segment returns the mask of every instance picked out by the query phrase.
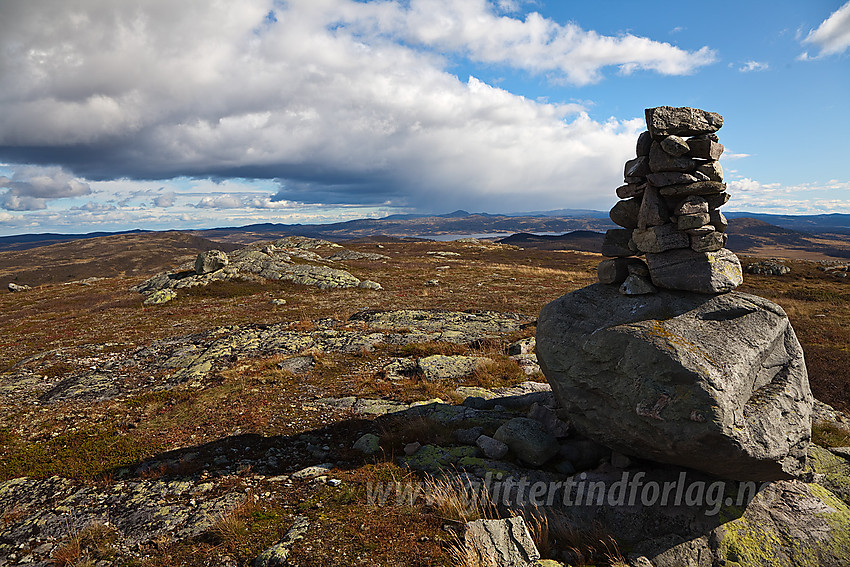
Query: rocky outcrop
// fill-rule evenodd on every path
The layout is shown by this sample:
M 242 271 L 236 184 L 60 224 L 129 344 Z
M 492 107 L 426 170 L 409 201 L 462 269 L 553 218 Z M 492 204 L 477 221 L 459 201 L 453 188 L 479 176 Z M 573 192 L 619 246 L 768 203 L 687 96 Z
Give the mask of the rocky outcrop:
M 529 321 L 511 313 L 400 310 L 396 311 L 365 311 L 352 316 L 350 324 L 361 326 L 361 330 L 338 330 L 333 322 L 318 322 L 315 330 L 304 332 L 293 330 L 289 323 L 271 325 L 216 328 L 204 333 L 191 334 L 157 341 L 132 351 L 113 352 L 108 345 L 91 345 L 82 351 L 53 351 L 35 356 L 0 376 L 0 401 L 52 403 L 71 400 L 105 400 L 143 388 L 202 384 L 210 374 L 229 365 L 238 358 L 276 355 L 285 357 L 278 368 L 298 374 L 310 371 L 314 365 L 313 352 L 340 353 L 357 353 L 373 351 L 380 344 L 402 345 L 438 341 L 466 344 L 485 339 L 493 339 L 522 329 Z M 412 374 L 420 367 L 415 357 L 396 360 L 398 374 Z M 66 373 L 47 376 L 44 371 L 52 365 L 67 367 Z M 480 364 L 488 359 L 471 356 Z
M 363 260 L 377 261 L 382 260 L 390 260 L 389 256 L 383 254 L 377 253 L 362 252 L 351 250 L 344 250 L 337 252 L 327 258 L 327 260 L 334 261 Z
M 807 558 L 819 565 L 841 565 L 848 552 L 847 480 L 850 464 L 840 451 L 811 446 L 807 481 L 780 481 L 751 489 L 679 467 L 649 463 L 640 456 L 628 458 L 578 434 L 569 414 L 558 408 L 549 384 L 526 382 L 507 388 L 456 387 L 453 397 L 464 401 L 460 404 L 428 399 L 308 398 L 285 414 L 288 422 L 321 415 L 312 431 L 266 441 L 263 436 L 233 434 L 226 443 L 178 449 L 114 471 L 117 479 L 83 483 L 61 479 L 16 479 L 0 484 L 0 510 L 12 510 L 0 525 L 0 562 L 46 564 L 53 550 L 67 540 L 68 531 L 107 521 L 116 538 L 116 558 L 140 559 L 152 546 L 198 536 L 204 541 L 217 537 L 213 523 L 241 508 L 247 493 L 262 502 L 305 502 L 320 493 L 323 507 L 348 500 L 357 489 L 347 473 L 362 463 L 390 457 L 403 466 L 436 475 L 456 475 L 466 486 L 499 490 L 497 513 L 502 517 L 525 514 L 529 527 L 536 525 L 529 514 L 548 514 L 551 539 L 545 553 L 569 564 L 581 564 L 569 547 L 556 539 L 562 525 L 581 535 L 582 526 L 603 526 L 634 565 L 674 565 L 763 564 L 773 557 L 781 565 L 805 564 Z M 321 352 L 358 354 L 377 345 L 432 341 L 477 344 L 484 338 L 511 338 L 529 322 L 511 314 L 406 310 L 362 313 L 346 322 L 315 321 L 313 331 L 293 331 L 285 325 L 231 327 L 159 341 L 127 354 L 94 347 L 84 358 L 90 387 L 60 375 L 63 386 L 44 398 L 44 410 L 54 399 L 81 401 L 98 389 L 96 378 L 123 395 L 132 389 L 121 380 L 159 390 L 181 377 L 199 381 L 245 357 L 271 357 L 290 372 L 309 372 L 322 362 Z M 256 565 L 275 565 L 309 549 L 310 538 L 321 537 L 321 516 L 339 511 L 294 505 L 275 524 Z M 518 422 L 559 451 L 537 466 L 515 442 L 511 448 L 494 438 L 498 430 L 515 429 Z M 513 530 L 518 520 L 503 520 L 503 528 L 489 527 L 473 549 L 490 549 L 487 558 L 507 557 L 510 565 L 525 564 L 506 552 L 526 539 Z M 667 503 L 643 503 L 649 497 L 658 499 L 669 483 L 679 483 L 686 473 L 682 499 L 693 498 L 697 504 L 676 503 L 676 484 Z M 395 424 L 422 423 L 420 440 L 393 438 Z M 57 354 L 52 352 L 23 363 L 19 369 L 40 377 L 41 363 Z M 531 340 L 513 342 L 506 350 L 530 357 Z M 847 419 L 827 406 L 818 403 L 817 419 Z M 634 479 L 636 504 L 616 502 Z M 702 319 L 704 324 L 721 319 L 715 309 Z M 595 286 L 606 289 L 622 302 L 647 300 L 623 298 L 608 286 Z M 25 393 L 5 391 L 8 400 L 21 401 Z M 590 482 L 603 483 L 600 504 Z M 0 386 L 8 386 L 15 375 L 0 375 Z M 416 358 L 395 358 L 415 370 Z M 332 443 L 325 424 L 338 424 Z M 727 301 L 744 294 L 730 293 L 713 299 Z M 210 564 L 233 565 L 237 562 L 216 558 Z M 662 292 L 656 297 L 689 295 L 678 292 Z M 511 541 L 486 534 L 506 533 Z M 673 403 L 658 412 L 664 419 Z M 163 382 L 143 382 L 161 375 Z M 250 564 L 250 557 L 242 557 L 238 563 Z M 709 296 L 689 294 L 705 302 Z M 145 477 L 162 474 L 160 481 Z
M 253 563 L 253 567 L 285 567 L 290 564 L 287 561 L 289 556 L 290 550 L 297 541 L 304 538 L 309 526 L 309 520 L 304 516 L 297 516 L 291 527 L 279 542 L 267 549 L 256 558 Z
M 254 245 L 227 254 L 219 250 L 211 250 L 198 255 L 193 264 L 185 264 L 172 271 L 159 274 L 132 288 L 133 291 L 149 295 L 162 290 L 179 290 L 223 281 L 276 280 L 290 281 L 297 284 L 313 286 L 323 289 L 359 287 L 365 289 L 382 290 L 380 283 L 367 280 L 362 281 L 347 271 L 325 265 L 335 260 L 348 259 L 374 259 L 375 255 L 387 260 L 387 256 L 344 250 L 336 253 L 326 260 L 312 250 L 325 247 L 342 248 L 338 245 L 327 241 L 300 237 L 287 237 L 270 244 Z
M 764 299 L 741 293 L 713 296 L 666 291 L 650 296 L 624 298 L 613 287 L 597 284 L 566 295 L 544 307 L 538 320 L 537 345 L 538 360 L 557 398 L 579 431 L 621 453 L 694 468 L 727 478 L 751 480 L 772 480 L 792 477 L 803 471 L 809 439 L 812 401 L 802 350 L 782 308 Z
M 745 271 L 750 274 L 780 276 L 791 272 L 791 268 L 787 265 L 777 260 L 770 259 L 753 263 L 747 264 Z
M 22 285 L 11 282 L 7 286 L 9 291 L 13 293 L 27 291 L 31 290 L 31 287 L 27 285 Z
M 214 492 L 215 484 L 207 480 L 194 479 L 168 480 L 137 480 L 117 482 L 107 489 L 88 486 L 56 476 L 46 479 L 19 478 L 0 483 L 0 510 L 15 511 L 18 519 L 2 523 L 0 530 L 0 563 L 22 549 L 9 542 L 31 542 L 31 548 L 44 544 L 53 548 L 70 533 L 80 532 L 92 524 L 110 524 L 117 532 L 121 545 L 127 548 L 149 543 L 159 537 L 183 539 L 199 535 L 210 527 L 220 515 L 244 500 L 245 496 L 235 492 L 219 495 Z
M 289 236 L 276 240 L 274 243 L 275 246 L 283 248 L 289 248 L 307 250 L 313 250 L 326 247 L 329 248 L 342 248 L 342 246 L 336 243 L 327 240 L 300 236 Z

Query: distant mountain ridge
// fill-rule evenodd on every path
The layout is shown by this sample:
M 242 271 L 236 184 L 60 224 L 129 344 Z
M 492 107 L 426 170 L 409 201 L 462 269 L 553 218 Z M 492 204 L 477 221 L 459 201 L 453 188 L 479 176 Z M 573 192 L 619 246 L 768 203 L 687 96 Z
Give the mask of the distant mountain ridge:
M 25 234 L 10 236 L 0 236 L 0 251 L 26 250 L 30 248 L 77 240 L 119 235 L 126 234 L 138 234 L 154 231 L 150 231 L 139 229 L 114 232 L 106 232 L 102 231 L 79 234 L 46 233 L 30 234 Z
M 850 258 L 850 238 L 837 234 L 815 234 L 783 228 L 760 220 L 747 217 L 730 218 L 727 232 L 730 238 L 726 247 L 737 253 L 756 256 L 780 256 L 810 259 L 814 260 L 831 258 L 838 259 Z M 521 247 L 548 250 L 574 250 L 600 253 L 604 237 L 602 233 L 583 231 L 578 231 L 558 236 L 545 236 L 530 234 L 516 234 L 499 240 L 500 243 L 517 245 Z
M 401 214 L 378 219 L 362 219 L 326 224 L 295 224 L 261 223 L 237 227 L 222 227 L 198 230 L 186 230 L 182 232 L 217 241 L 241 244 L 295 235 L 337 240 L 383 235 L 398 237 L 424 237 L 492 233 L 567 233 L 575 231 L 603 232 L 615 226 L 604 212 L 591 210 L 561 209 L 562 210 L 508 214 L 472 213 L 462 210 L 439 215 Z M 803 215 L 799 216 L 740 212 L 730 212 L 725 215 L 730 219 L 751 218 L 784 229 L 816 235 L 850 235 L 850 214 Z M 84 234 L 28 234 L 0 237 L 0 251 L 24 250 L 45 245 L 104 236 L 153 232 L 137 229 L 117 232 L 95 232 Z M 591 237 L 586 234 L 584 247 Z

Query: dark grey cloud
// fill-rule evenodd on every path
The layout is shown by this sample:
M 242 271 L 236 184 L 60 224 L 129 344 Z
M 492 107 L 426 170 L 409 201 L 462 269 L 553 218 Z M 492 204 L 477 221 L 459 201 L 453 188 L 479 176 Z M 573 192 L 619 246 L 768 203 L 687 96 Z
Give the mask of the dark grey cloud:
M 492 3 L 421 0 L 415 2 L 291 1 L 251 0 L 211 3 L 205 0 L 127 2 L 76 0 L 73 5 L 47 0 L 4 3 L 0 33 L 0 159 L 12 163 L 58 165 L 88 180 L 243 177 L 286 180 L 272 200 L 253 203 L 271 207 L 286 200 L 335 203 L 384 203 L 425 207 L 441 201 L 452 206 L 498 203 L 501 208 L 535 203 L 535 209 L 570 201 L 576 206 L 599 204 L 603 187 L 608 193 L 623 160 L 629 155 L 639 121 L 602 123 L 590 120 L 579 105 L 556 105 L 532 101 L 475 80 L 453 76 L 435 50 L 536 73 L 554 73 L 577 84 L 601 79 L 604 68 L 614 66 L 622 72 L 644 69 L 666 74 L 685 74 L 713 60 L 710 50 L 690 51 L 636 36 L 605 37 L 571 24 L 564 27 L 542 17 L 514 18 L 506 28 Z M 9 188 L 1 199 L 5 208 L 41 208 L 52 197 Z M 591 60 L 576 55 L 589 50 L 597 55 Z M 152 204 L 162 207 L 169 201 L 164 196 Z

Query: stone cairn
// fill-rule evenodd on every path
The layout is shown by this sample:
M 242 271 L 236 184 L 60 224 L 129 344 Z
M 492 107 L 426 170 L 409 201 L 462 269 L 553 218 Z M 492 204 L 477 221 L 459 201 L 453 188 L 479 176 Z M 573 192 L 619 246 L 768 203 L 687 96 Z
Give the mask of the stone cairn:
M 620 285 L 621 294 L 632 295 L 655 293 L 661 288 L 707 293 L 718 293 L 732 290 L 743 282 L 741 266 L 735 254 L 725 248 L 727 221 L 719 209 L 729 198 L 718 160 L 724 149 L 715 133 L 724 124 L 720 114 L 693 108 L 662 106 L 645 110 L 648 130 L 638 137 L 635 158 L 625 162 L 624 184 L 615 191 L 621 199 L 610 211 L 610 219 L 623 228 L 607 230 L 601 253 L 608 258 L 598 265 L 599 282 Z M 637 257 L 644 255 L 645 261 Z
M 538 362 L 560 406 L 577 432 L 623 455 L 686 467 L 729 479 L 766 481 L 793 478 L 805 472 L 813 403 L 802 350 L 784 310 L 768 300 L 733 290 L 743 281 L 739 258 L 724 248 L 726 221 L 718 209 L 729 200 L 718 161 L 723 149 L 715 134 L 723 122 L 718 114 L 690 108 L 657 107 L 645 110 L 648 129 L 638 139 L 636 157 L 625 164 L 625 184 L 616 191 L 621 200 L 611 209 L 610 218 L 623 228 L 607 231 L 602 254 L 609 257 L 598 265 L 599 282 L 566 294 L 543 307 L 537 321 L 536 350 Z

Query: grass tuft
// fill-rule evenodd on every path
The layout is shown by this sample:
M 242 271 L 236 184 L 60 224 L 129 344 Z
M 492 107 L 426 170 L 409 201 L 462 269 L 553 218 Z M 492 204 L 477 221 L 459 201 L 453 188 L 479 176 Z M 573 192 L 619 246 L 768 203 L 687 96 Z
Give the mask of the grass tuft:
M 116 554 L 115 545 L 118 538 L 118 533 L 116 529 L 104 523 L 96 522 L 90 524 L 80 531 L 72 529 L 68 539 L 54 550 L 51 560 L 54 567 L 82 567 L 96 564 L 101 561 L 109 561 L 114 559 Z
M 460 523 L 464 523 L 481 519 L 498 519 L 498 511 L 488 492 L 466 482 L 462 477 L 454 476 L 438 477 L 428 477 L 424 484 L 425 492 L 428 501 L 436 510 L 443 520 Z

